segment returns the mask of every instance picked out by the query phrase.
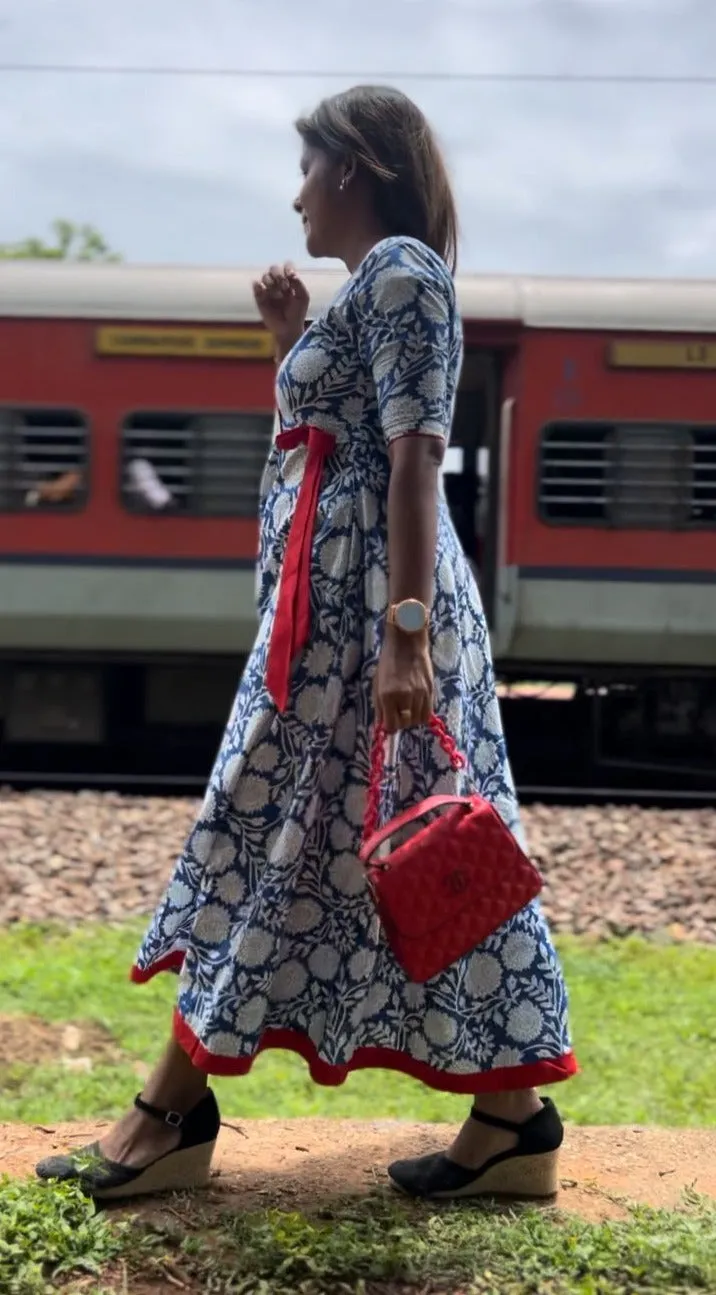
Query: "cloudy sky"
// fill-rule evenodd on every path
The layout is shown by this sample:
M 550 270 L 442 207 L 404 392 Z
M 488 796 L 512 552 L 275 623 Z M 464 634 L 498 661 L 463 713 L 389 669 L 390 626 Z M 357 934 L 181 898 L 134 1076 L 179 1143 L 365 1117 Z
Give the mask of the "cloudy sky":
M 31 74 L 0 69 L 0 242 L 45 233 L 54 217 L 93 223 L 128 260 L 253 265 L 288 256 L 306 263 L 298 222 L 290 207 L 298 182 L 298 147 L 291 120 L 322 96 L 357 80 L 390 79 L 417 99 L 440 133 L 455 180 L 463 228 L 462 269 L 488 272 L 716 276 L 716 85 L 499 84 L 410 78 L 409 73 L 465 74 L 471 72 L 716 75 L 716 6 L 712 0 L 302 0 L 0 0 L 0 64 L 76 64 L 323 72 L 320 76 L 152 76 Z

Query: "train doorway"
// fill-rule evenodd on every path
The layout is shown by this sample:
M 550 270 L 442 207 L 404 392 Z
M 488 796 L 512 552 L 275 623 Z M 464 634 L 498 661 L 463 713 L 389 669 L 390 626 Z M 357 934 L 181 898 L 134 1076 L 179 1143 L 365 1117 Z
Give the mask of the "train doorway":
M 443 463 L 443 479 L 446 498 L 462 546 L 476 576 L 489 626 L 493 625 L 495 598 L 499 492 L 499 375 L 497 358 L 494 353 L 481 350 L 466 350 L 454 414 L 450 444 Z

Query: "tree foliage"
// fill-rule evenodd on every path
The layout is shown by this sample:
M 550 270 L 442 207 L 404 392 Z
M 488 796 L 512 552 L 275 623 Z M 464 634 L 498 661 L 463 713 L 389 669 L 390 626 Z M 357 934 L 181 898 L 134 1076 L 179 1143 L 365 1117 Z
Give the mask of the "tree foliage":
M 53 222 L 54 241 L 49 243 L 33 236 L 14 244 L 0 244 L 0 260 L 55 260 L 81 262 L 121 262 L 121 256 L 111 250 L 100 233 L 91 224 L 77 225 L 67 220 L 59 219 Z

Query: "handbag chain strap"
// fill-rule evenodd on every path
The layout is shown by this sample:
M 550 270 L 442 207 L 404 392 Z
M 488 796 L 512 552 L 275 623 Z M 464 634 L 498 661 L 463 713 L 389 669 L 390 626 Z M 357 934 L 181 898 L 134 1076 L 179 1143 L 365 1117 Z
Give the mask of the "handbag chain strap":
M 382 724 L 375 724 L 373 732 L 370 762 L 370 769 L 362 840 L 366 841 L 379 827 L 381 790 L 384 776 L 386 731 Z M 466 759 L 461 753 L 442 720 L 434 713 L 429 720 L 429 729 L 437 739 L 442 749 L 449 759 L 452 770 L 457 771 L 466 766 Z

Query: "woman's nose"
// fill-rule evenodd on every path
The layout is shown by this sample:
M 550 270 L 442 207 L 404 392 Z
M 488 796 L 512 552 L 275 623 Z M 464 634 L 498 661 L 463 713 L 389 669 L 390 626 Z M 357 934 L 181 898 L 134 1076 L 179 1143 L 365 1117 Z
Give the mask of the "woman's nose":
M 302 215 L 302 205 L 299 197 L 296 197 L 293 202 L 293 209 L 297 214 Z

